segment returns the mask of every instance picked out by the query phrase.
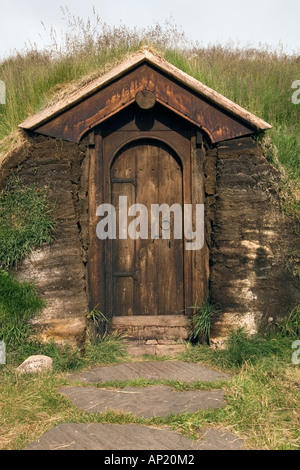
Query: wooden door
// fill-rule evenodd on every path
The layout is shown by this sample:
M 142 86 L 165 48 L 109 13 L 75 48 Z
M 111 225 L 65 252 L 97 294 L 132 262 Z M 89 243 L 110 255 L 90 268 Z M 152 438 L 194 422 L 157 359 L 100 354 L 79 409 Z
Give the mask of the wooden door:
M 111 169 L 111 185 L 112 203 L 115 208 L 119 207 L 120 196 L 126 196 L 128 208 L 135 204 L 141 204 L 147 208 L 148 216 L 148 238 L 142 238 L 132 239 L 125 230 L 120 240 L 119 233 L 119 213 L 117 209 L 117 238 L 111 242 L 110 262 L 112 267 L 111 286 L 107 291 L 112 293 L 113 299 L 113 316 L 169 315 L 182 314 L 185 306 L 184 291 L 184 284 L 183 239 L 174 239 L 174 213 L 170 212 L 170 223 L 160 217 L 158 238 L 152 238 L 151 227 L 151 204 L 166 204 L 170 207 L 174 204 L 179 204 L 183 210 L 183 175 L 181 163 L 176 155 L 165 145 L 155 141 L 143 140 L 134 143 L 124 148 L 115 159 Z M 165 239 L 163 230 L 171 230 L 170 239 Z M 130 224 L 137 217 L 128 217 L 128 229 Z M 142 228 L 137 226 L 137 232 Z

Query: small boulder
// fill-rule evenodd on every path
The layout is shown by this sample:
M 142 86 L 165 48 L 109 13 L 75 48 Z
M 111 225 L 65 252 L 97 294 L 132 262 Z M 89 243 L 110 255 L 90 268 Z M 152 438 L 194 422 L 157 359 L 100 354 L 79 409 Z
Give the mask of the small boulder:
M 22 374 L 27 374 L 40 373 L 50 371 L 53 369 L 53 361 L 50 357 L 39 355 L 35 356 L 32 356 L 25 360 L 17 369 L 18 372 Z

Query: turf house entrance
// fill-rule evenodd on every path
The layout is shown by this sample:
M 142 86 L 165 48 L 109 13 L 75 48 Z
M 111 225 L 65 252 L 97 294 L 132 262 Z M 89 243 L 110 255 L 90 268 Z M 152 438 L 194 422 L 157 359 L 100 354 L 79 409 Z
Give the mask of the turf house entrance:
M 40 339 L 73 344 L 83 343 L 86 331 L 88 312 L 97 309 L 107 321 L 104 328 L 126 332 L 129 337 L 144 341 L 154 339 L 187 339 L 189 335 L 191 306 L 200 306 L 209 298 L 217 308 L 212 319 L 211 342 L 218 345 L 231 329 L 242 327 L 254 333 L 261 324 L 274 321 L 281 316 L 299 299 L 299 290 L 286 267 L 286 254 L 293 236 L 289 221 L 281 211 L 279 201 L 270 184 L 274 173 L 255 138 L 258 134 L 271 128 L 269 124 L 188 75 L 151 52 L 144 50 L 131 56 L 113 69 L 19 125 L 26 135 L 27 144 L 5 161 L 2 169 L 3 181 L 13 171 L 17 172 L 25 184 L 36 184 L 47 187 L 49 199 L 55 205 L 54 216 L 57 223 L 57 231 L 52 244 L 35 250 L 18 268 L 18 277 L 34 281 L 47 304 L 34 323 Z M 121 210 L 120 200 L 127 208 L 139 203 L 151 214 L 151 205 L 204 207 L 204 220 L 201 249 L 187 250 L 188 236 L 186 217 L 182 211 L 182 238 L 174 235 L 174 212 L 168 220 L 160 218 L 155 237 L 120 237 L 119 214 Z M 97 230 L 104 215 L 99 209 L 105 205 L 117 207 L 115 217 L 117 237 L 101 239 Z M 169 238 L 164 238 L 164 230 L 169 230 Z M 133 219 L 128 217 L 126 229 Z

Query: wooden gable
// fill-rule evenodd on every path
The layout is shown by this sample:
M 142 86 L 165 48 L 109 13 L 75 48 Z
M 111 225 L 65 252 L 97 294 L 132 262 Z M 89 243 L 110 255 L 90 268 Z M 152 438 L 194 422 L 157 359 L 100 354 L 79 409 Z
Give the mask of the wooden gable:
M 209 88 L 151 52 L 145 50 L 135 54 L 106 74 L 80 89 L 71 95 L 23 122 L 19 127 L 41 134 L 78 143 L 85 134 L 93 128 L 135 102 L 137 94 L 142 91 L 150 91 L 155 97 L 156 101 L 199 128 L 205 132 L 213 143 L 253 134 L 258 131 L 270 129 L 270 125 L 213 90 Z

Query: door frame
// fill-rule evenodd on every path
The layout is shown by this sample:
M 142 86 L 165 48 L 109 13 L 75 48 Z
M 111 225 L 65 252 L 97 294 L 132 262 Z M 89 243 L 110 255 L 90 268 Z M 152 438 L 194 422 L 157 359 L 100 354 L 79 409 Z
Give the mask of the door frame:
M 98 239 L 96 235 L 96 225 L 99 220 L 96 216 L 96 210 L 99 205 L 105 203 L 111 203 L 111 168 L 116 156 L 126 145 L 139 140 L 150 140 L 161 142 L 171 149 L 178 157 L 182 163 L 183 186 L 183 204 L 205 203 L 203 169 L 204 151 L 197 146 L 196 131 L 180 132 L 172 130 L 132 130 L 128 131 L 118 130 L 108 133 L 102 133 L 100 126 L 91 132 L 90 158 L 89 181 L 89 238 L 88 267 L 87 272 L 88 278 L 89 311 L 97 308 L 109 322 L 104 328 L 109 330 L 113 311 L 112 284 L 111 280 L 112 272 L 111 251 L 113 242 L 109 239 L 104 242 Z M 209 251 L 206 244 L 200 251 L 184 251 L 184 284 L 185 310 L 182 314 L 191 315 L 190 307 L 197 304 L 199 305 L 207 299 L 209 286 Z

